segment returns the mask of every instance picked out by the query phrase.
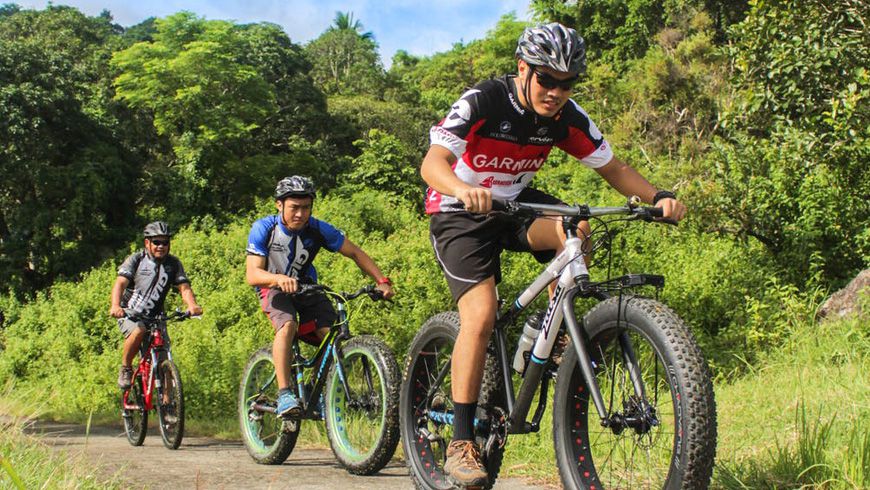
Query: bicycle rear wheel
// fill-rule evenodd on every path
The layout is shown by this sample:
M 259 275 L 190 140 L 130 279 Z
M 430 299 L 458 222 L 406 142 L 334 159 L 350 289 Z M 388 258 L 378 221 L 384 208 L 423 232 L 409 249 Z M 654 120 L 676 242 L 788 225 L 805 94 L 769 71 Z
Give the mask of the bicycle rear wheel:
M 426 321 L 411 343 L 400 393 L 400 420 L 404 453 L 411 477 L 416 489 L 443 490 L 455 488 L 443 470 L 447 448 L 453 437 L 453 405 L 451 393 L 450 363 L 454 344 L 459 333 L 460 324 L 458 314 L 454 312 L 444 312 L 436 315 Z M 488 420 L 488 409 L 505 406 L 505 393 L 494 356 L 488 352 L 476 415 L 477 420 Z M 486 488 L 492 488 L 500 470 L 505 449 L 496 445 L 483 457 L 489 478 Z M 476 441 L 481 448 L 485 447 L 488 434 L 484 431 L 476 431 Z M 429 391 L 437 383 L 432 399 L 427 397 Z M 438 376 L 445 368 L 446 375 L 439 383 Z
M 341 346 L 343 375 L 339 374 L 338 364 L 333 363 L 328 378 L 325 395 L 325 419 L 328 438 L 333 451 L 340 464 L 353 474 L 370 475 L 379 471 L 390 461 L 397 447 L 399 438 L 398 406 L 400 376 L 397 362 L 388 347 L 379 339 L 369 336 L 357 336 Z
M 159 364 L 158 375 L 162 385 L 158 393 L 157 406 L 157 411 L 160 430 L 164 445 L 169 449 L 175 450 L 179 447 L 183 438 L 185 413 L 181 378 L 177 367 L 173 362 L 167 359 Z
M 132 446 L 142 446 L 147 433 L 148 413 L 145 407 L 144 391 L 143 391 L 141 374 L 137 371 L 133 377 L 131 387 L 123 392 L 122 397 L 122 416 L 124 424 L 126 437 Z
M 278 388 L 270 346 L 259 350 L 252 355 L 244 371 L 239 390 L 238 413 L 242 438 L 247 451 L 256 462 L 262 464 L 281 464 L 288 458 L 296 444 L 301 420 L 285 421 L 274 413 L 277 402 Z
M 558 372 L 554 400 L 553 430 L 557 461 L 563 485 L 567 488 L 594 489 L 628 488 L 671 489 L 706 489 L 711 479 L 716 441 L 716 415 L 710 371 L 690 331 L 673 311 L 657 301 L 636 297 L 623 297 L 621 304 L 616 297 L 602 302 L 587 314 L 584 321 L 589 340 L 589 349 L 595 368 L 596 379 L 612 422 L 612 427 L 603 427 L 595 416 L 596 412 L 578 365 L 578 355 L 573 347 L 566 352 Z M 623 332 L 628 335 L 645 392 L 646 404 L 635 395 L 620 336 Z

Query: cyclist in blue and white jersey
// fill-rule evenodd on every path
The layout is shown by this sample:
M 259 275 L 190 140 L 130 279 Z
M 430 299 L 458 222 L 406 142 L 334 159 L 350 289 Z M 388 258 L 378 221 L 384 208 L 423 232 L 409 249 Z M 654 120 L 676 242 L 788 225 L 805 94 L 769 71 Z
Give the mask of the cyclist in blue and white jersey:
M 297 334 L 305 341 L 317 343 L 325 337 L 337 317 L 332 304 L 322 292 L 290 295 L 297 291 L 300 281 L 318 281 L 313 262 L 320 249 L 336 252 L 353 260 L 361 270 L 375 281 L 379 289 L 387 300 L 394 295 L 390 279 L 383 274 L 373 260 L 361 249 L 330 224 L 312 216 L 312 206 L 316 194 L 313 181 L 303 176 L 290 176 L 278 182 L 274 197 L 278 214 L 265 217 L 255 222 L 250 231 L 246 252 L 246 281 L 257 289 L 263 311 L 267 314 L 275 330 L 272 352 L 279 389 L 277 404 L 277 415 L 297 418 L 303 410 L 290 385 L 296 381 L 290 375 L 290 358 L 292 341 Z

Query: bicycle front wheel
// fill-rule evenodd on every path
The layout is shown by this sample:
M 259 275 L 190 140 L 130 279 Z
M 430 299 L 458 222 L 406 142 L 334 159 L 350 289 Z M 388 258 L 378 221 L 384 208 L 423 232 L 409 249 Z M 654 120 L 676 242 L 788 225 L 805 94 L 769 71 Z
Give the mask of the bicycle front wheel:
M 659 302 L 647 298 L 625 297 L 606 300 L 589 312 L 584 321 L 595 374 L 609 416 L 607 428 L 600 423 L 578 364 L 578 356 L 573 347 L 566 352 L 558 372 L 554 400 L 553 430 L 557 461 L 563 485 L 567 488 L 594 489 L 630 488 L 669 489 L 700 489 L 708 487 L 712 472 L 716 441 L 716 412 L 710 371 L 691 332 L 674 312 Z M 627 360 L 633 352 L 646 399 L 637 397 Z
M 133 377 L 131 387 L 123 392 L 122 397 L 122 416 L 124 424 L 126 437 L 131 445 L 136 446 L 142 446 L 147 433 L 148 413 L 145 406 L 145 400 L 141 373 L 136 372 Z
M 451 367 L 453 348 L 460 329 L 459 315 L 454 312 L 444 312 L 435 315 L 426 321 L 411 343 L 400 394 L 400 420 L 404 453 L 411 478 L 416 488 L 430 490 L 444 490 L 456 488 L 444 470 L 447 448 L 453 437 L 453 412 Z M 489 344 L 476 415 L 477 421 L 488 420 L 489 410 L 506 406 L 506 394 L 494 354 L 493 344 Z M 483 454 L 488 477 L 487 489 L 492 488 L 499 473 L 503 459 L 504 448 L 496 444 Z M 476 429 L 475 439 L 480 447 L 486 449 L 489 432 Z
M 275 414 L 278 389 L 272 357 L 271 348 L 267 347 L 259 350 L 252 355 L 244 371 L 239 390 L 238 413 L 242 438 L 247 451 L 256 462 L 262 464 L 281 464 L 287 459 L 295 446 L 301 421 L 285 421 Z
M 158 375 L 161 380 L 161 388 L 158 393 L 157 410 L 160 430 L 164 445 L 169 449 L 175 450 L 180 446 L 183 436 L 185 411 L 181 378 L 177 366 L 168 359 L 161 362 L 159 366 Z
M 369 336 L 358 336 L 342 345 L 341 373 L 338 364 L 334 363 L 330 369 L 325 394 L 325 420 L 329 442 L 338 461 L 352 474 L 368 475 L 378 472 L 390 461 L 398 444 L 399 437 L 398 404 L 400 379 L 398 365 L 390 349 L 379 339 Z

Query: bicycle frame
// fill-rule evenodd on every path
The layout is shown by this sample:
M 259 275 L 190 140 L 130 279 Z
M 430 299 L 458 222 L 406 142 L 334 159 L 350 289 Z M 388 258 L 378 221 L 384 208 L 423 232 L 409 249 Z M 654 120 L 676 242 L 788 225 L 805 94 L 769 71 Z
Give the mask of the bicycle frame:
M 626 208 L 576 208 L 586 213 L 569 216 L 563 215 L 565 206 L 535 205 L 539 212 L 560 214 L 567 238 L 562 252 L 556 256 L 528 287 L 504 310 L 497 315 L 493 333 L 495 338 L 496 356 L 506 389 L 507 433 L 519 434 L 537 432 L 546 402 L 548 378 L 544 376 L 546 364 L 552 352 L 561 325 L 564 321 L 578 357 L 581 372 L 599 416 L 602 426 L 615 428 L 623 422 L 613 422 L 602 397 L 594 371 L 595 365 L 587 349 L 588 339 L 575 317 L 574 301 L 577 296 L 604 299 L 609 297 L 609 293 L 597 289 L 590 282 L 583 251 L 583 240 L 576 235 L 579 222 L 585 218 L 623 212 Z M 511 325 L 532 301 L 554 281 L 557 281 L 538 335 L 531 349 L 529 359 L 518 394 L 514 393 L 511 368 L 507 351 L 506 328 Z M 627 333 L 621 332 L 619 340 L 632 384 L 636 396 L 646 404 L 646 391 L 642 382 L 637 362 Z M 629 287 L 651 284 L 659 286 L 664 282 L 662 276 L 642 275 L 617 277 L 621 285 Z M 451 362 L 448 361 L 428 391 L 428 401 L 432 400 L 438 387 L 450 370 Z M 452 423 L 452 413 L 429 411 L 429 417 L 443 423 Z M 526 421 L 535 393 L 540 388 L 538 406 L 531 422 Z M 479 427 L 482 421 L 475 419 L 474 424 Z
M 154 399 L 155 387 L 159 393 L 161 382 L 157 373 L 159 362 L 165 359 L 172 360 L 165 320 L 159 320 L 148 327 L 149 332 L 146 347 L 140 350 L 140 361 L 135 375 L 141 375 L 145 410 L 149 411 L 155 408 Z M 125 392 L 124 403 L 124 409 L 136 409 L 140 407 L 129 404 Z
M 345 340 L 350 338 L 349 326 L 347 321 L 348 315 L 345 301 L 341 299 L 336 302 L 337 319 L 326 336 L 321 342 L 313 356 L 309 359 L 304 358 L 300 352 L 298 336 L 294 339 L 292 347 L 294 359 L 292 366 L 296 371 L 296 380 L 303 403 L 304 411 L 300 418 L 314 418 L 314 411 L 317 404 L 312 402 L 319 398 L 325 386 L 326 376 L 333 362 L 337 364 L 337 371 L 346 396 L 350 397 L 344 374 L 344 368 L 341 361 L 342 357 L 341 343 Z M 305 393 L 304 371 L 316 367 L 316 371 L 310 376 L 313 386 L 310 393 Z M 259 392 L 263 392 L 276 381 L 277 376 L 274 372 L 267 381 L 260 387 Z M 255 403 L 252 408 L 262 411 L 275 412 L 275 408 Z

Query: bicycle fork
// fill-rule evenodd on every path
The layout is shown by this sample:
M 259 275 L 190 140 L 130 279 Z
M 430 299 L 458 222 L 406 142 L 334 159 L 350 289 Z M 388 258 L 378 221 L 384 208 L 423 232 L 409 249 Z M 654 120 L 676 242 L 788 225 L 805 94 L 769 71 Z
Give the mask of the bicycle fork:
M 590 354 L 588 337 L 575 317 L 574 302 L 578 287 L 564 288 L 560 285 L 556 289 L 544 320 L 540 337 L 555 338 L 555 332 L 549 335 L 548 330 L 557 329 L 560 321 L 564 321 L 578 358 L 578 364 L 590 397 L 599 415 L 601 426 L 609 428 L 617 434 L 630 427 L 642 434 L 659 423 L 648 401 L 635 354 L 627 331 L 621 330 L 616 339 L 619 344 L 623 362 L 626 367 L 633 389 L 635 399 L 640 401 L 638 408 L 630 413 L 619 413 L 606 405 L 595 374 L 596 363 Z M 546 387 L 543 383 L 547 361 L 533 354 L 524 373 L 524 378 L 515 400 L 514 399 L 503 331 L 496 330 L 496 343 L 508 393 L 509 433 L 526 433 L 538 430 L 536 424 L 525 421 L 535 393 L 541 391 L 540 403 L 545 403 Z M 553 341 L 540 338 L 543 348 L 551 350 Z M 537 342 L 532 350 L 539 351 Z

